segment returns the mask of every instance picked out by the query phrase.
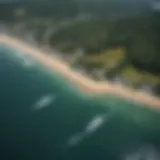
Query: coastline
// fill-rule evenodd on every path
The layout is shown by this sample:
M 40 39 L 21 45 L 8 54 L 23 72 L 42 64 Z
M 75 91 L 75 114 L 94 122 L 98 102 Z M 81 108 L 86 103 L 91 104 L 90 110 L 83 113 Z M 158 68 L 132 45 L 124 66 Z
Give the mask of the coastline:
M 115 84 L 107 81 L 101 82 L 97 82 L 88 77 L 86 76 L 88 75 L 83 75 L 73 70 L 63 61 L 62 61 L 53 55 L 51 56 L 47 54 L 43 53 L 45 52 L 39 48 L 34 47 L 29 45 L 22 41 L 12 37 L 5 35 L 0 35 L 0 44 L 4 43 L 11 47 L 15 47 L 20 50 L 21 50 L 23 54 L 29 55 L 37 59 L 38 61 L 51 68 L 63 76 L 64 76 L 69 80 L 79 86 L 79 88 L 92 94 L 105 94 L 118 96 L 125 99 L 142 103 L 147 105 L 152 106 L 155 108 L 160 109 L 160 98 L 157 97 L 141 91 L 136 91 L 132 89 L 125 86 L 119 84 Z

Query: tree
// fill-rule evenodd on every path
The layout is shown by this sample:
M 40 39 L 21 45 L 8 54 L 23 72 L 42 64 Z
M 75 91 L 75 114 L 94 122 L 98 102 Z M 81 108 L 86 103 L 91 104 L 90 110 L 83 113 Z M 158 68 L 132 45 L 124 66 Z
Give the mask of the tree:
M 160 46 L 159 48 L 160 40 L 160 30 L 159 32 L 160 27 L 158 23 L 155 20 L 154 22 L 155 14 L 153 14 L 153 16 L 145 20 L 143 19 L 142 18 L 141 22 L 137 21 L 135 21 L 129 29 L 129 43 L 127 47 L 127 53 L 126 55 L 128 59 L 132 64 L 140 69 L 155 73 L 160 73 Z
M 24 8 L 16 8 L 13 12 L 14 16 L 17 20 L 21 20 L 25 18 L 26 14 L 26 12 Z

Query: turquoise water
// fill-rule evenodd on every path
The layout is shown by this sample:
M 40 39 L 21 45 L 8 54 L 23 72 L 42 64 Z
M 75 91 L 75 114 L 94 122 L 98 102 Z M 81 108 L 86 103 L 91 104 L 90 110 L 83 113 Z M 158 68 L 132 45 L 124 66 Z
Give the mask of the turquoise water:
M 132 160 L 128 157 L 138 154 L 142 154 L 142 152 L 148 155 L 152 149 L 154 150 L 153 154 L 159 158 L 160 136 L 160 115 L 159 111 L 148 109 L 140 104 L 125 101 L 119 98 L 106 96 L 91 96 L 81 91 L 74 85 L 65 78 L 59 75 L 55 72 L 43 66 L 33 59 L 29 59 L 33 63 L 26 64 L 17 50 L 8 48 L 5 46 L 1 46 L 0 51 L 0 121 L 1 125 L 0 148 L 2 153 L 0 159 L 5 160 L 84 160 L 92 159 L 93 160 Z M 48 104 L 39 109 L 35 109 L 36 104 L 45 96 L 49 96 L 53 94 L 55 98 Z M 95 120 L 97 116 L 102 120 L 98 127 L 92 130 L 88 126 L 94 123 L 88 123 Z M 133 160 L 139 160 L 138 158 Z

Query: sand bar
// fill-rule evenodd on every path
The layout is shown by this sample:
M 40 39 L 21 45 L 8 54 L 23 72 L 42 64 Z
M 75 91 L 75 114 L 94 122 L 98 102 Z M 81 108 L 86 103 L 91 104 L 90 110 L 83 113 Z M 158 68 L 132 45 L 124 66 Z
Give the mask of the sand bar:
M 148 93 L 143 92 L 134 90 L 125 86 L 119 84 L 115 84 L 107 81 L 103 82 L 97 82 L 88 77 L 72 70 L 69 66 L 69 65 L 59 59 L 58 59 L 52 55 L 52 57 L 40 49 L 29 45 L 16 38 L 11 37 L 4 35 L 0 35 L 0 43 L 6 44 L 10 47 L 13 47 L 18 49 L 22 51 L 22 55 L 23 54 L 29 55 L 35 58 L 40 62 L 56 71 L 57 72 L 64 76 L 73 83 L 77 84 L 80 88 L 90 93 L 97 94 L 106 94 L 118 96 L 126 99 L 131 100 L 148 105 L 160 109 L 160 98 L 153 96 Z

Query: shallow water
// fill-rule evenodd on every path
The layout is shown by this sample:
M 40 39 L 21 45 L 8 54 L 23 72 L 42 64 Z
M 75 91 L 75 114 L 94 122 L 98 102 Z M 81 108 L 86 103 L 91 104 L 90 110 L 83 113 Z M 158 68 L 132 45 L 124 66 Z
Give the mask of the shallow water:
M 53 159 L 60 160 L 86 160 L 90 159 L 95 160 L 99 159 L 104 160 L 134 160 L 139 160 L 136 155 L 151 155 L 153 160 L 156 159 L 160 159 L 159 153 L 160 139 L 160 129 L 159 125 L 160 121 L 160 116 L 159 112 L 147 108 L 135 103 L 125 101 L 119 98 L 106 96 L 96 96 L 92 97 L 81 91 L 74 85 L 65 78 L 59 75 L 55 72 L 43 66 L 33 59 L 29 57 L 22 57 L 19 51 L 9 48 L 6 46 L 1 46 L 0 51 L 0 119 L 1 127 L 0 131 L 1 135 L 0 140 L 1 160 L 49 160 Z M 49 103 L 41 104 L 38 110 L 35 109 L 35 105 L 44 100 L 44 96 L 50 99 Z M 33 61 L 26 64 L 22 59 L 24 58 Z M 96 119 L 96 116 L 101 117 L 105 119 Z M 92 128 L 92 132 L 87 131 L 88 128 Z M 98 128 L 93 129 L 94 125 Z

